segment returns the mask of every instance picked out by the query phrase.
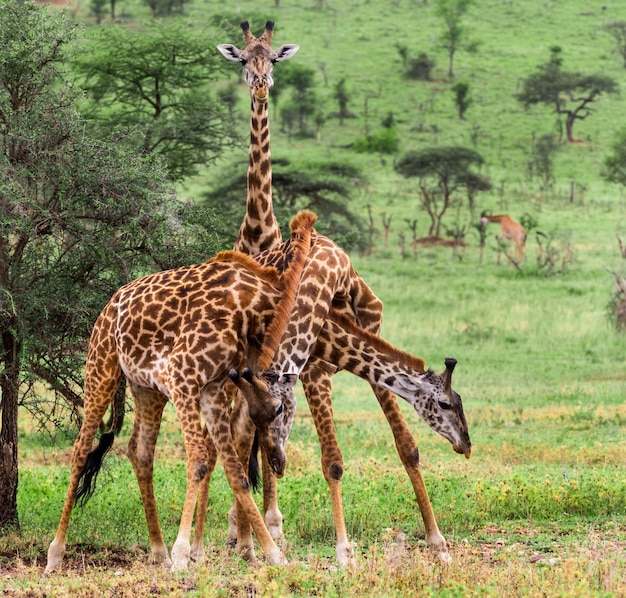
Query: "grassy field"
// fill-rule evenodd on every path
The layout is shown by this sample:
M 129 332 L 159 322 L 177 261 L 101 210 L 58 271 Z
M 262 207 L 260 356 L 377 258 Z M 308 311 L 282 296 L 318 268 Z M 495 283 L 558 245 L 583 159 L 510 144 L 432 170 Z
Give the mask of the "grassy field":
M 624 88 L 626 73 L 602 24 L 626 18 L 626 6 L 531 0 L 521 3 L 478 0 L 465 21 L 476 52 L 459 52 L 455 64 L 456 79 L 469 81 L 474 99 L 465 121 L 458 121 L 445 75 L 447 63 L 436 39 L 442 28 L 429 1 L 344 0 L 315 11 L 313 0 L 283 1 L 277 9 L 274 2 L 236 2 L 229 9 L 258 28 L 267 17 L 276 19 L 275 45 L 290 42 L 302 45 L 296 59 L 319 70 L 318 100 L 328 112 L 333 111 L 332 84 L 344 75 L 354 100 L 350 108 L 360 116 L 341 127 L 334 121 L 324 123 L 321 139 L 291 140 L 272 128 L 273 156 L 292 155 L 304 161 L 331 158 L 354 161 L 367 171 L 371 182 L 353 198 L 359 208 L 372 204 L 377 228 L 383 211 L 394 218 L 388 247 L 380 234 L 374 254 L 352 256 L 356 268 L 385 303 L 384 338 L 425 359 L 428 366 L 441 371 L 445 356 L 457 358 L 454 386 L 462 394 L 475 452 L 467 462 L 405 406 L 406 417 L 418 440 L 425 479 L 441 529 L 451 545 L 453 563 L 443 568 L 427 551 L 419 511 L 382 413 L 368 385 L 346 374 L 336 375 L 334 398 L 337 431 L 346 464 L 343 487 L 347 526 L 356 548 L 357 566 L 338 570 L 334 560 L 334 532 L 328 492 L 319 467 L 320 452 L 308 408 L 302 394 L 290 440 L 288 471 L 279 488 L 289 566 L 250 568 L 225 547 L 226 515 L 232 497 L 219 467 L 212 479 L 205 564 L 180 574 L 149 565 L 147 533 L 136 482 L 124 453 L 127 436 L 119 438 L 92 501 L 73 515 L 64 569 L 58 575 L 41 579 L 47 547 L 56 528 L 69 473 L 70 446 L 45 443 L 25 418 L 21 429 L 19 502 L 22 536 L 0 537 L 0 590 L 9 596 L 129 596 L 146 595 L 201 596 L 626 596 L 626 339 L 616 332 L 606 314 L 613 283 L 611 271 L 625 267 L 615 236 L 626 236 L 626 202 L 623 191 L 601 180 L 602 163 L 626 107 L 624 95 L 601 99 L 594 114 L 574 128 L 580 144 L 563 144 L 556 157 L 556 193 L 544 198 L 525 172 L 532 136 L 554 131 L 554 116 L 546 109 L 523 110 L 513 98 L 518 82 L 548 57 L 550 45 L 561 45 L 566 69 L 609 74 Z M 402 150 L 451 143 L 470 146 L 473 131 L 496 190 L 479 197 L 480 207 L 506 212 L 516 219 L 527 212 L 573 256 L 562 272 L 547 273 L 537 266 L 538 244 L 531 234 L 522 271 L 496 261 L 495 224 L 481 262 L 477 238 L 469 234 L 463 256 L 445 248 L 420 248 L 417 258 L 400 259 L 396 240 L 406 218 L 419 218 L 419 234 L 425 234 L 426 218 L 419 210 L 412 183 L 394 174 L 391 159 L 353 154 L 343 147 L 378 123 L 391 110 L 399 123 Z M 169 409 L 157 452 L 156 489 L 167 544 L 174 542 L 184 495 L 184 453 L 173 410 Z M 413 57 L 423 50 L 436 58 L 437 83 L 410 82 L 403 78 L 396 43 L 406 44 Z M 198 196 L 220 173 L 213 170 L 181 187 L 182 196 Z M 219 9 L 213 3 L 196 2 L 186 9 L 194 22 Z M 124 18 L 140 19 L 143 8 L 130 2 L 124 6 Z M 247 92 L 242 88 L 242 135 L 247 129 Z M 567 202 L 571 180 L 576 184 L 575 201 Z M 324 88 L 321 63 L 328 74 L 330 85 Z M 364 101 L 368 94 L 369 121 L 364 120 Z

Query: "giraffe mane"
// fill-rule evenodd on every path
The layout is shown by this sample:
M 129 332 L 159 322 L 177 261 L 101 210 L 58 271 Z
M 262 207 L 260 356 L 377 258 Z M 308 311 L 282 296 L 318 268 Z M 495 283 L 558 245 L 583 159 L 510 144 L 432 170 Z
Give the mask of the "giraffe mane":
M 276 307 L 274 315 L 265 335 L 257 365 L 260 370 L 266 370 L 270 365 L 289 322 L 297 294 L 300 279 L 311 245 L 311 234 L 314 224 L 317 220 L 317 216 L 312 212 L 304 210 L 296 215 L 290 223 L 291 235 L 292 257 L 288 267 L 282 274 L 282 280 L 284 292 Z
M 395 347 L 380 337 L 360 327 L 352 318 L 345 314 L 337 311 L 332 307 L 329 312 L 329 317 L 344 330 L 364 341 L 369 345 L 382 352 L 396 361 L 417 371 L 422 372 L 426 371 L 425 364 L 423 359 Z
M 262 266 L 249 255 L 237 251 L 230 250 L 220 252 L 209 261 L 214 262 L 231 262 L 239 263 L 258 277 L 272 285 L 282 290 L 284 287 L 283 279 L 274 266 Z

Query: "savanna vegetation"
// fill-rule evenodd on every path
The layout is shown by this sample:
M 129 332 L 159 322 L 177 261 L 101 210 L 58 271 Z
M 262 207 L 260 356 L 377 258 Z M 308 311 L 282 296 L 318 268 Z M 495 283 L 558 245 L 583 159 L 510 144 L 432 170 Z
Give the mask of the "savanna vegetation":
M 625 6 L 572 1 L 353 0 L 214 3 L 124 0 L 109 3 L 85 0 L 67 5 L 68 19 L 85 25 L 81 32 L 69 27 L 62 60 L 36 64 L 39 57 L 56 47 L 33 43 L 19 57 L 3 52 L 0 278 L 2 428 L 1 511 L 15 501 L 0 535 L 0 589 L 9 596 L 117 595 L 262 596 L 626 596 L 626 252 L 626 160 L 624 38 Z M 205 563 L 176 574 L 150 565 L 144 518 L 136 482 L 124 453 L 130 427 L 126 422 L 91 501 L 73 514 L 64 568 L 49 578 L 40 578 L 67 486 L 71 448 L 80 415 L 80 364 L 91 321 L 112 290 L 140 272 L 201 259 L 231 245 L 244 209 L 249 98 L 238 67 L 212 54 L 216 43 L 242 44 L 238 21 L 246 18 L 257 32 L 269 17 L 276 21 L 275 42 L 301 45 L 293 60 L 276 65 L 270 107 L 277 204 L 282 225 L 302 206 L 317 210 L 321 228 L 348 249 L 358 271 L 385 303 L 384 337 L 440 370 L 447 355 L 458 359 L 454 386 L 462 394 L 474 447 L 471 461 L 462 459 L 407 408 L 404 413 L 418 439 L 422 467 L 439 526 L 451 545 L 452 563 L 444 567 L 429 555 L 413 493 L 376 400 L 366 385 L 343 373 L 335 377 L 334 406 L 337 430 L 346 465 L 343 485 L 346 519 L 357 556 L 357 567 L 341 570 L 334 563 L 334 528 L 312 420 L 302 395 L 290 439 L 288 473 L 278 486 L 285 523 L 287 567 L 250 568 L 226 547 L 226 516 L 232 495 L 219 468 L 212 478 Z M 168 409 L 158 446 L 155 485 L 167 544 L 175 539 L 184 493 L 184 454 L 174 412 Z M 479 222 L 481 213 L 507 213 L 528 230 L 523 263 L 498 237 L 499 225 Z M 41 90 L 27 107 L 12 102 L 25 95 L 5 94 L 9 59 L 43 74 L 28 91 Z M 199 68 L 137 69 L 166 49 Z M 14 48 L 21 31 L 0 30 L 3 49 Z M 19 464 L 19 485 L 4 484 Z M 5 440 L 13 430 L 19 440 L 8 449 Z

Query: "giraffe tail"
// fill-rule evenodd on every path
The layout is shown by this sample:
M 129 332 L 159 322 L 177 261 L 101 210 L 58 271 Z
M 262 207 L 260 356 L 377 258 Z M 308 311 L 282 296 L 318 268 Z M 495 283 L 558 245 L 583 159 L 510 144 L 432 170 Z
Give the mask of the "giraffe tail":
M 113 444 L 115 436 L 119 434 L 123 424 L 125 412 L 125 401 L 126 379 L 122 378 L 121 382 L 115 394 L 111 410 L 110 418 L 106 424 L 102 423 L 101 428 L 106 427 L 109 432 L 102 433 L 99 439 L 97 446 L 89 453 L 84 467 L 80 475 L 75 501 L 80 507 L 84 506 L 94 493 L 98 475 L 102 466 L 104 458 L 111 448 Z

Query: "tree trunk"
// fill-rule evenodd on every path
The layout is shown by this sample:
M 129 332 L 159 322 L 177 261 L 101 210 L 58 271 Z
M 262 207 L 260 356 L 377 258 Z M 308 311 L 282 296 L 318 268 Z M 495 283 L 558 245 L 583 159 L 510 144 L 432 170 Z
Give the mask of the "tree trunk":
M 2 339 L 2 360 L 4 367 L 4 372 L 0 377 L 0 404 L 1 418 L 0 441 L 0 530 L 15 528 L 19 530 L 19 522 L 17 506 L 18 471 L 18 394 L 20 366 L 20 351 L 19 342 L 7 326 L 3 326 Z
M 568 142 L 574 142 L 573 131 L 573 126 L 575 121 L 575 117 L 573 113 L 568 113 L 566 117 L 566 136 Z

